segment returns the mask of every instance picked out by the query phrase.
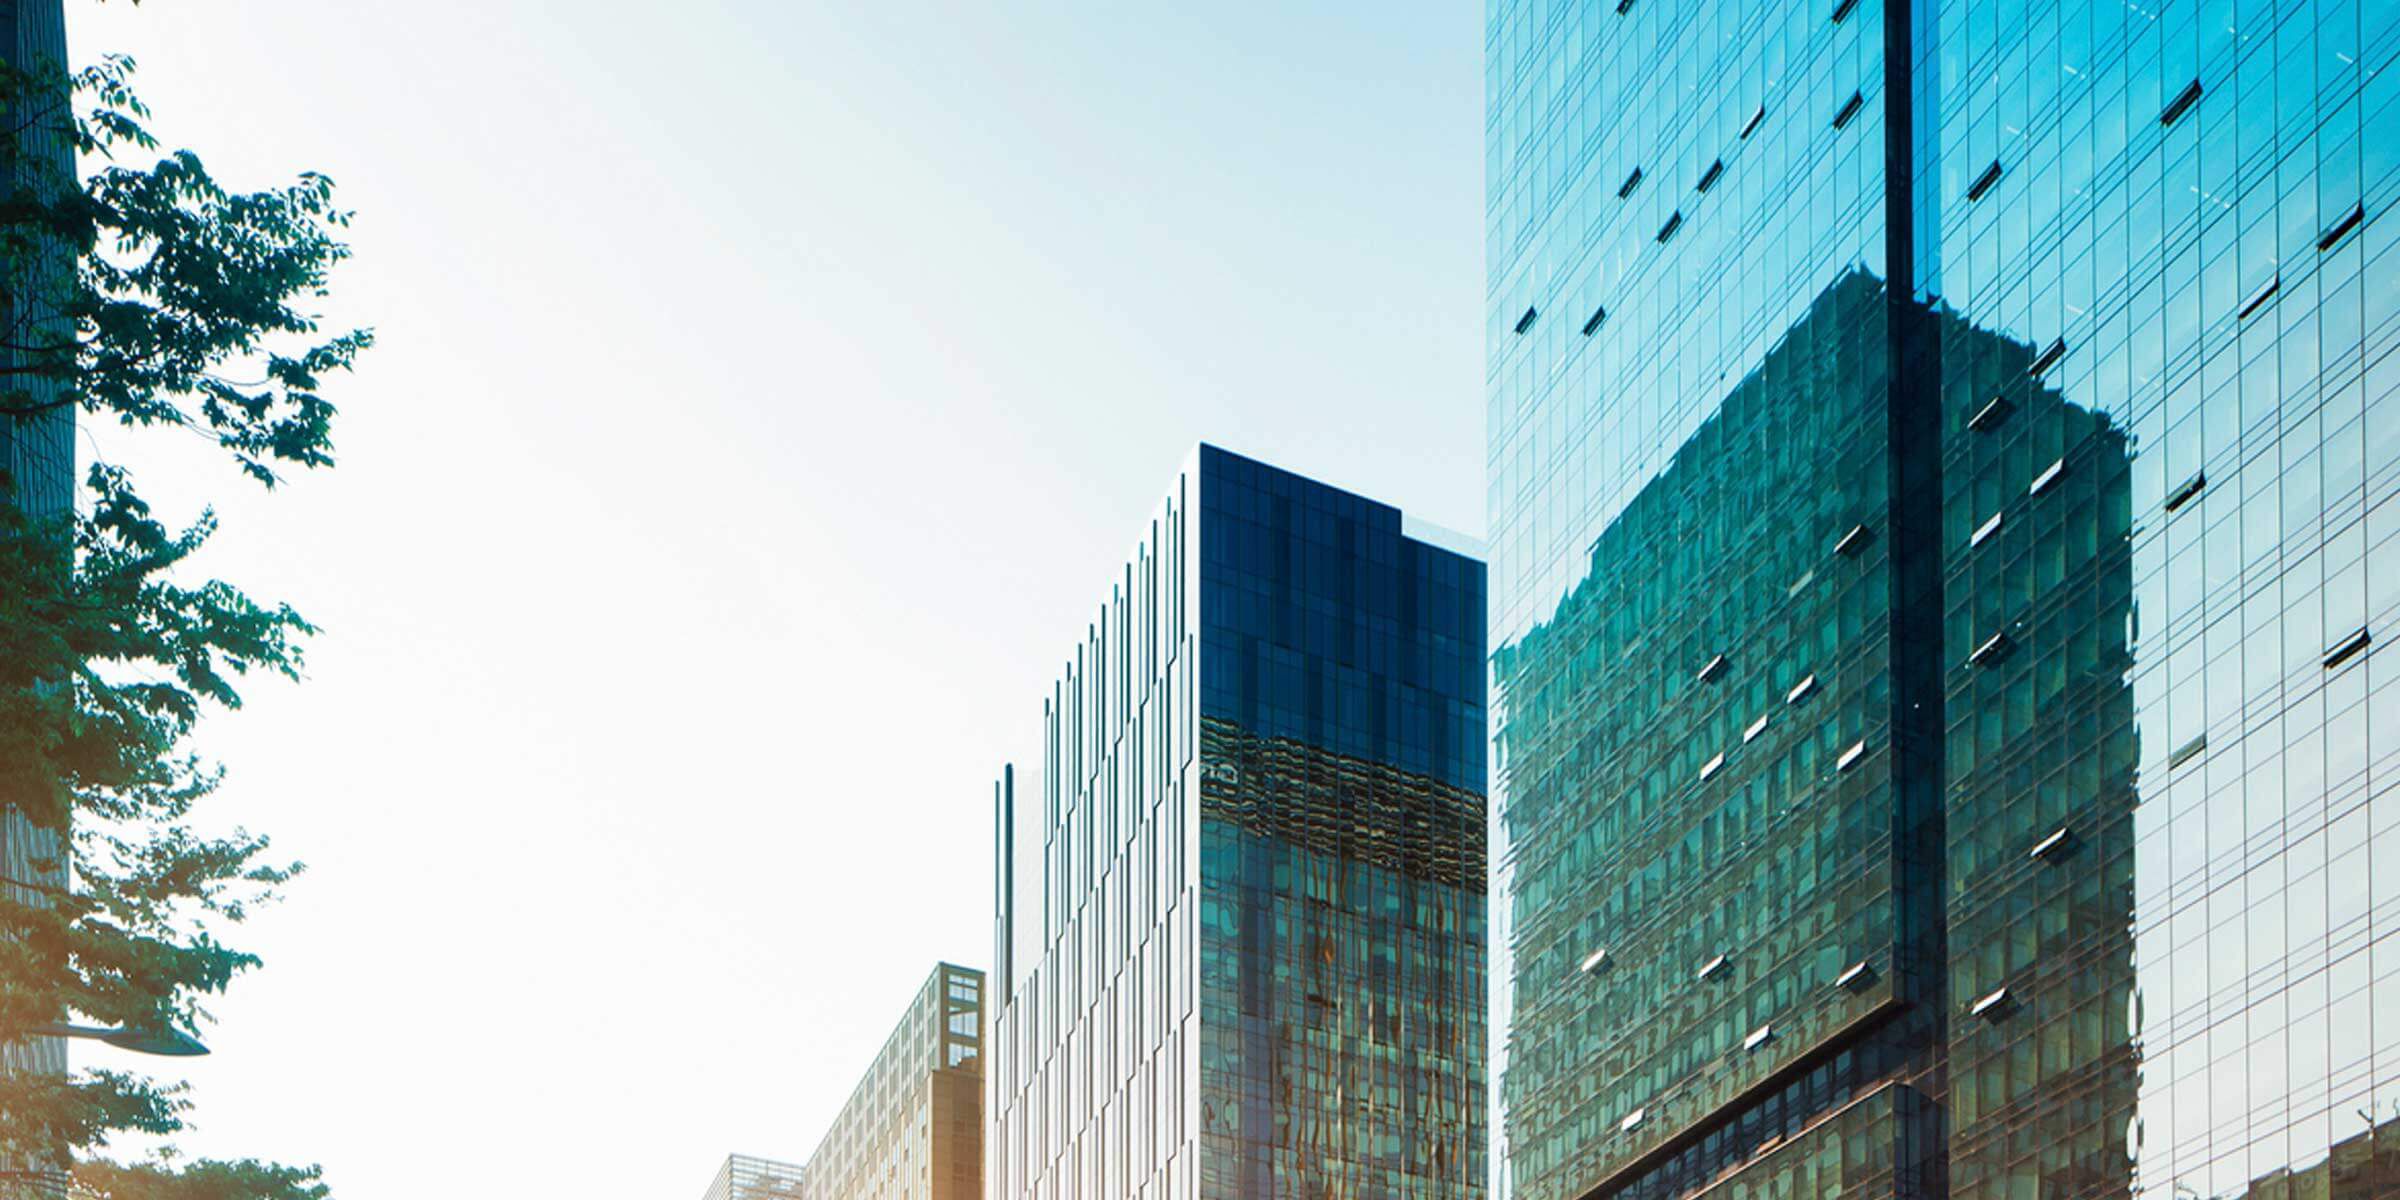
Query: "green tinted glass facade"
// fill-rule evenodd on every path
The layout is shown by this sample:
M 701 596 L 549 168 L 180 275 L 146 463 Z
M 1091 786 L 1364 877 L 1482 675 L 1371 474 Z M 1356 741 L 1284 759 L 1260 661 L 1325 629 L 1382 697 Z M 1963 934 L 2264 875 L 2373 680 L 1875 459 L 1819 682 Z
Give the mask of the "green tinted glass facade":
M 1509 1195 L 2381 1196 L 2400 1193 L 2400 882 L 2400 668 L 2382 647 L 2400 633 L 2400 230 L 2400 8 L 2369 3 L 1817 2 L 1775 5 L 1500 1 L 1489 9 L 1490 427 L 1496 802 L 1493 811 L 1497 1173 Z
M 1190 461 L 1046 706 L 1042 783 L 1020 789 L 1012 771 L 1000 785 L 999 978 L 1008 982 L 993 1011 L 988 1179 L 995 1195 L 1014 1197 L 1479 1197 L 1485 1188 L 1485 616 L 1482 563 L 1411 526 L 1398 510 L 1205 445 Z

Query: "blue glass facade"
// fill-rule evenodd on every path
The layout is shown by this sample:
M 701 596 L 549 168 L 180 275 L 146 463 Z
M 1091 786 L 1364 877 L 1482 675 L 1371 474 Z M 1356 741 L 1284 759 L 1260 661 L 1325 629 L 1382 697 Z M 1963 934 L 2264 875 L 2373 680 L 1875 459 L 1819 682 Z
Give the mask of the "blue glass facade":
M 1041 785 L 1019 794 L 1013 771 L 999 786 L 998 997 L 993 1010 L 988 1175 L 994 1195 L 1012 1197 L 1478 1197 L 1485 1187 L 1485 615 L 1482 563 L 1415 535 L 1398 510 L 1205 445 L 1191 459 L 1045 708 Z
M 1838 0 L 1769 4 L 1499 0 L 1489 8 L 1489 382 L 1495 776 L 1492 834 L 1496 1175 L 1509 1195 L 2387 1196 L 2400 1186 L 2400 798 L 2400 662 L 2382 651 L 2400 614 L 2400 308 L 2400 6 L 2373 3 Z

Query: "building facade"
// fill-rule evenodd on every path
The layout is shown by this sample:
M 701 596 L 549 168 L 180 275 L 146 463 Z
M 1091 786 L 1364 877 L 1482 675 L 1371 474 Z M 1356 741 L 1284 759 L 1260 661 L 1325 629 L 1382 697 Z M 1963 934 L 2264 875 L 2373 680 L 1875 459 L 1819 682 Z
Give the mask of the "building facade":
M 728 1157 L 704 1193 L 703 1200 L 802 1200 L 805 1195 L 803 1169 L 796 1165 L 757 1157 L 735 1154 Z
M 984 972 L 944 963 L 933 970 L 806 1164 L 807 1200 L 982 1200 L 982 1137 Z
M 2400 221 L 2400 8 L 2370 3 L 1823 0 L 1784 4 L 1498 0 L 1488 8 L 1489 449 L 1493 556 L 1495 1181 L 1525 1200 L 1687 1196 L 2362 1197 L 2400 1190 L 2400 661 L 2382 650 L 2400 627 Z
M 1044 706 L 1040 773 L 1023 788 L 1008 770 L 997 791 L 996 993 L 988 1141 L 991 1196 L 1008 1200 L 1482 1197 L 1486 1178 L 1483 564 L 1385 505 L 1204 445 L 1186 463 Z
M 54 405 L 60 391 L 54 383 L 17 377 L 20 381 L 0 388 L 0 408 L 26 408 L 27 415 L 0 413 L 0 502 L 40 522 L 61 520 L 72 514 L 75 485 L 75 408 Z M 67 54 L 62 0 L 0 0 L 0 55 L 11 68 L 28 71 L 65 66 Z M 50 283 L 68 268 L 56 254 L 36 252 L 22 257 L 0 303 L 0 319 L 13 329 L 55 330 L 57 319 Z M 39 828 L 15 808 L 0 808 L 0 880 L 60 879 L 58 834 Z M 11 189 L 47 188 L 74 181 L 72 150 L 63 136 L 38 128 L 15 135 L 17 177 L 6 182 Z M 0 1046 L 0 1073 L 66 1071 L 67 1057 L 64 1040 L 45 1037 Z M 15 903 L 46 904 L 38 890 L 0 881 L 0 897 Z

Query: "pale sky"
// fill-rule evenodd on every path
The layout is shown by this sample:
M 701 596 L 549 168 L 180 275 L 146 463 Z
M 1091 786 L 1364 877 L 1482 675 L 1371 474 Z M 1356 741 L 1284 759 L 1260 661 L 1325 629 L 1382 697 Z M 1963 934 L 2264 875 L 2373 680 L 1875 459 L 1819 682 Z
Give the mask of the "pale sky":
M 375 324 L 384 343 L 338 389 L 340 466 L 263 500 L 228 471 L 155 464 L 146 479 L 217 500 L 229 526 L 208 566 L 321 622 L 305 686 L 253 685 L 250 705 L 207 733 L 233 774 L 215 814 L 270 832 L 312 871 L 242 936 L 269 961 L 216 1004 L 191 1150 L 323 1163 L 339 1200 L 491 1195 L 693 1200 L 727 1151 L 803 1160 L 935 960 L 989 961 L 990 781 L 1031 748 L 1042 694 L 1189 444 L 1204 437 L 1477 535 L 1483 528 L 1481 6 L 1237 0 L 1212 4 L 532 0 L 68 1 L 73 55 L 132 52 L 160 134 L 245 188 L 323 169 L 360 215 L 334 315 Z M 139 454 L 119 431 L 87 430 L 86 451 Z

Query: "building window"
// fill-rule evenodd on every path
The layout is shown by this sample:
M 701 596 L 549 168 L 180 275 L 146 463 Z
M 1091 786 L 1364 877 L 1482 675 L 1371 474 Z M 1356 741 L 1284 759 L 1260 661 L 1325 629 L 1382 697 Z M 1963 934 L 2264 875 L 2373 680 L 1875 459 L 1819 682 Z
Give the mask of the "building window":
M 1813 672 L 1793 686 L 1787 693 L 1787 705 L 1797 704 L 1811 695 L 1818 689 L 1818 678 Z
M 1724 167 L 1721 158 L 1712 162 L 1700 178 L 1696 187 L 1697 192 L 1706 193 L 1717 182 L 1723 173 Z
M 2186 504 L 2203 490 L 2206 484 L 2204 471 L 2197 471 L 2166 498 L 2164 505 L 2165 512 L 2173 513 Z
M 1836 771 L 1846 771 L 1863 758 L 1866 748 L 1863 738 L 1847 749 L 1836 759 Z
M 1831 23 L 1840 24 L 1855 10 L 1858 0 L 1839 0 L 1831 15 Z
M 2035 861 L 2055 861 L 2065 856 L 2072 847 L 2073 838 L 2070 828 L 2061 826 L 2036 844 L 2028 853 L 2028 858 Z
M 1638 188 L 1643 178 L 1643 171 L 1637 165 L 1622 183 L 1617 193 L 1621 200 L 1627 198 Z
M 1769 1044 L 1775 1039 L 1775 1032 L 1772 1025 L 1763 1025 L 1750 1033 L 1744 1040 L 1743 1049 L 1747 1052 L 1756 1052 Z
M 1762 734 L 1769 724 L 1769 715 L 1762 715 L 1745 729 L 1742 740 L 1746 744 Z
M 1994 160 L 1968 187 L 1965 197 L 1970 203 L 1980 200 L 1999 181 L 2003 174 L 2003 168 L 1999 160 Z
M 1718 954 L 1702 965 L 1696 973 L 1696 979 L 1703 981 L 1715 979 L 1727 973 L 1730 963 L 1729 955 Z
M 2028 495 L 2038 496 L 2056 482 L 2063 475 L 2064 461 L 2063 455 L 2038 475 L 2029 486 Z
M 2159 123 L 2163 126 L 2170 126 L 2190 109 L 2201 97 L 2204 91 L 2201 84 L 2196 78 L 2185 86 L 2160 114 Z
M 1834 546 L 1835 553 L 1845 556 L 1853 556 L 1862 549 L 1868 539 L 1868 530 L 1864 524 L 1860 523 L 1847 530 Z
M 2339 221 L 2322 235 L 2318 241 L 2317 247 L 2321 253 L 2329 250 L 2337 244 L 2363 221 L 2363 205 L 2356 205 Z
M 1997 1023 L 2015 1010 L 2015 1000 L 2008 987 L 2002 987 L 1978 999 L 1970 1008 L 1970 1014 Z
M 2168 766 L 2170 770 L 2180 767 L 2205 751 L 2207 747 L 2207 734 L 2203 732 L 2174 751 L 2169 759 Z
M 1762 103 L 1749 119 L 1739 134 L 1740 140 L 1746 140 L 1757 128 L 1763 120 L 1765 113 L 1765 107 Z
M 1608 949 L 1601 948 L 1595 950 L 1583 960 L 1579 966 L 1579 970 L 1586 975 L 1597 976 L 1606 970 L 1611 961 Z
M 2266 304 L 2280 290 L 2280 275 L 2270 280 L 2243 305 L 2237 314 L 2237 320 L 2246 320 Z
M 2006 657 L 2013 644 L 2005 632 L 1993 633 L 1971 652 L 1968 660 L 1970 664 L 1983 667 L 1989 667 L 1996 664 Z
M 1729 664 L 1726 656 L 1720 653 L 1716 655 L 1698 671 L 1697 677 L 1700 682 L 1712 682 L 1723 674 Z
M 1539 314 L 1537 308 L 1529 306 L 1520 317 L 1514 325 L 1514 332 L 1519 335 L 1525 334 L 1537 321 Z
M 1679 210 L 1673 213 L 1658 233 L 1656 239 L 1659 243 L 1663 244 L 1669 241 L 1679 229 L 1684 220 Z
M 1597 307 L 1581 328 L 1582 336 L 1590 337 L 1600 328 L 1607 318 L 1607 312 L 1604 306 Z
M 1970 430 L 1980 433 L 1988 433 L 2000 426 L 2013 411 L 2013 405 L 2003 396 L 1995 396 L 1974 414 L 1967 423 Z
M 2027 374 L 2029 378 L 2038 378 L 2061 360 L 2066 352 L 2066 345 L 2062 339 L 2055 339 L 2028 367 Z
M 2371 633 L 2363 626 L 2348 638 L 2328 650 L 2322 660 L 2323 667 L 2329 670 L 2338 667 L 2368 648 L 2371 643 Z
M 1863 106 L 1863 93 L 1854 91 L 1853 95 L 1846 101 L 1833 119 L 1833 127 L 1838 130 L 1844 128 L 1857 114 Z
M 1851 992 L 1859 992 L 1876 980 L 1876 972 L 1869 962 L 1861 960 L 1846 968 L 1835 980 L 1835 985 Z
M 2004 513 L 1995 513 L 1972 532 L 1970 540 L 1970 547 L 1979 546 L 1993 534 L 2002 524 Z

